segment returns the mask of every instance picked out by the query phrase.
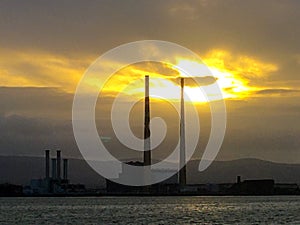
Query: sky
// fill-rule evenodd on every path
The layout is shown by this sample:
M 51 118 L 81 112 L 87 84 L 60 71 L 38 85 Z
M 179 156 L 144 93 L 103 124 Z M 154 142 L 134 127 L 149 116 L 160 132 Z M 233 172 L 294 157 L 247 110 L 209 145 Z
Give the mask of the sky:
M 224 142 L 216 159 L 221 160 L 229 160 L 241 158 L 257 158 L 272 161 L 290 163 L 300 163 L 300 87 L 300 30 L 300 2 L 296 0 L 248 1 L 229 0 L 225 1 L 212 0 L 164 1 L 65 1 L 27 1 L 1 0 L 0 8 L 0 155 L 42 155 L 45 148 L 60 148 L 66 156 L 80 157 L 72 131 L 72 102 L 77 85 L 87 68 L 101 55 L 113 48 L 125 43 L 142 40 L 160 40 L 173 42 L 190 49 L 201 57 L 202 63 L 178 57 L 177 65 L 171 66 L 152 63 L 136 64 L 118 71 L 114 79 L 110 80 L 102 93 L 103 99 L 97 106 L 97 124 L 100 135 L 107 137 L 106 144 L 120 157 L 135 157 L 135 153 L 129 150 L 117 152 L 124 147 L 116 140 L 109 122 L 109 115 L 112 102 L 117 93 L 128 84 L 128 79 L 139 79 L 147 72 L 153 77 L 161 77 L 175 80 L 179 73 L 174 67 L 184 65 L 193 68 L 205 63 L 213 73 L 205 79 L 217 83 L 221 86 L 227 109 L 227 129 Z M 168 126 L 168 135 L 160 147 L 154 151 L 154 157 L 165 158 L 178 138 L 178 120 L 172 108 L 168 104 L 154 99 L 151 110 L 153 115 L 162 116 Z M 197 108 L 203 133 L 194 158 L 200 158 L 206 143 L 210 127 L 209 109 L 206 103 L 198 99 L 198 93 L 189 85 L 187 92 Z M 162 92 L 167 89 L 171 99 L 175 100 L 179 89 L 173 81 L 161 84 L 152 79 L 151 89 Z M 132 130 L 138 136 L 142 136 L 142 102 L 132 110 Z M 141 87 L 125 94 L 142 94 Z

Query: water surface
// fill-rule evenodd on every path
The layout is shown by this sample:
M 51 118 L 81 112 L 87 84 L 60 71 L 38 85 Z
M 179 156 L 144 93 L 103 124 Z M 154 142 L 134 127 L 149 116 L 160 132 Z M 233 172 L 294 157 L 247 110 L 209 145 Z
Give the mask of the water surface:
M 57 198 L 0 198 L 0 224 L 72 224 L 300 224 L 300 196 L 273 196 L 269 197 L 111 197 Z

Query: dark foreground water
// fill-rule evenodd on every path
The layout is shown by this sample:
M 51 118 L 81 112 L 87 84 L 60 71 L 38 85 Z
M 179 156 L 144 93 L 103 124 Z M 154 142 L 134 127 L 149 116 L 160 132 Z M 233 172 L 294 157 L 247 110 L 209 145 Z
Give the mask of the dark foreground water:
M 0 198 L 0 224 L 63 224 L 300 224 L 300 196 L 275 196 L 271 197 L 101 197 L 79 198 Z

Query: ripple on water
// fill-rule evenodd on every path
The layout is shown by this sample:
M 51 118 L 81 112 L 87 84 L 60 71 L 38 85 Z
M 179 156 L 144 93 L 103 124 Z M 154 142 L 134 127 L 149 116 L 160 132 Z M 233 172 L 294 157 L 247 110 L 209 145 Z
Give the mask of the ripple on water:
M 0 198 L 0 224 L 97 224 L 200 224 L 300 224 L 300 196 L 272 196 L 270 197 L 114 197 L 74 198 Z

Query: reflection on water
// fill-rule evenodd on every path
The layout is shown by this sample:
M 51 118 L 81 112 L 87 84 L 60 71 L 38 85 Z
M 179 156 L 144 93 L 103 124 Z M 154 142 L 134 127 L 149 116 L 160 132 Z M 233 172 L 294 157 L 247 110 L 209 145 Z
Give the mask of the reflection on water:
M 102 197 L 80 198 L 0 198 L 0 224 L 199 224 L 275 224 L 300 224 L 300 196 L 273 196 L 271 197 Z

